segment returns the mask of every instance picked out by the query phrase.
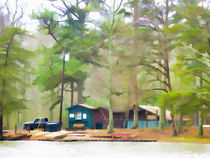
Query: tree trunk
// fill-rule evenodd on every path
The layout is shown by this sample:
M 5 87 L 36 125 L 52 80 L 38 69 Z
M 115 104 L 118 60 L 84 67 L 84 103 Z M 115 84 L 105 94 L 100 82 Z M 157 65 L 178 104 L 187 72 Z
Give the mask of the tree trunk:
M 51 99 L 51 107 L 53 105 L 54 101 L 53 90 L 51 90 L 50 94 L 51 92 L 51 97 L 50 95 Z M 50 108 L 50 121 L 54 120 L 53 119 L 53 109 Z
M 159 124 L 159 128 L 163 130 L 166 125 L 166 105 L 162 105 L 160 108 Z M 164 84 L 163 86 L 160 82 L 160 87 L 163 87 L 164 89 L 168 89 L 166 85 Z M 167 80 L 165 76 L 162 76 L 163 79 L 166 83 L 167 81 Z M 163 70 L 162 69 L 163 73 L 165 70 L 166 69 L 162 68 Z M 162 64 L 162 60 L 158 61 Z
M 203 136 L 203 123 L 202 116 L 202 112 L 203 111 L 199 110 L 199 136 Z
M 112 103 L 110 103 L 109 108 L 109 121 L 107 133 L 113 133 L 114 131 L 114 123 L 113 116 Z M 110 102 L 112 102 L 111 100 Z
M 74 104 L 74 81 L 72 81 L 71 84 L 71 100 L 70 101 L 72 107 Z
M 65 54 L 67 51 L 65 48 L 63 58 L 63 63 L 62 78 L 61 92 L 60 105 L 60 109 L 59 124 L 59 130 L 61 130 L 62 124 L 62 112 L 63 100 L 64 86 L 64 82 L 65 68 Z
M 108 128 L 107 132 L 109 133 L 113 133 L 114 131 L 114 122 L 113 118 L 112 101 L 112 29 L 113 29 L 111 26 L 109 37 L 109 73 L 108 84 L 109 88 L 108 86 L 109 90 L 109 121 Z
M 179 113 L 178 116 L 178 133 L 182 133 L 182 132 L 183 120 L 182 122 L 183 118 L 181 113 Z
M 0 139 L 4 138 L 3 137 L 3 120 L 2 109 L 1 111 L 2 104 L 0 102 Z
M 21 112 L 18 111 L 18 130 L 22 129 L 20 127 L 21 125 L 20 124 L 21 116 Z
M 133 128 L 138 128 L 138 107 L 137 107 L 139 103 L 138 102 L 138 89 L 137 72 L 137 67 L 134 67 L 133 71 L 132 69 L 131 77 L 132 89 L 131 96 L 134 95 L 134 97 L 132 101 L 134 101 L 133 107 L 134 111 L 134 121 Z M 138 14 L 139 0 L 134 0 L 133 4 L 134 10 L 133 20 L 134 26 L 133 24 L 134 29 L 133 42 L 133 50 L 134 64 L 137 64 L 137 55 L 136 57 L 138 46 L 138 39 L 137 35 L 138 27 L 138 18 L 139 18 Z
M 6 129 L 9 130 L 10 129 L 10 125 L 9 120 L 10 115 L 9 114 L 5 116 L 6 120 Z
M 128 124 L 129 116 L 129 108 L 128 111 L 127 110 L 124 114 L 125 121 L 124 128 L 128 128 Z
M 170 69 L 169 64 L 168 49 L 168 40 L 166 36 L 165 39 L 166 37 L 165 46 L 165 51 L 164 60 L 166 71 L 167 80 L 168 86 L 169 91 L 172 91 L 171 83 L 170 78 Z M 173 115 L 174 111 L 174 107 L 175 106 L 171 105 L 171 114 L 172 122 L 173 136 L 177 136 L 176 126 L 175 124 L 174 113 Z M 166 14 L 165 27 L 168 27 L 168 23 L 169 9 L 169 2 L 170 1 L 166 0 Z
M 82 80 L 77 80 L 77 89 L 78 97 L 77 95 L 78 99 L 78 104 L 83 104 L 84 102 L 82 92 L 82 88 L 83 84 Z
M 160 112 L 159 123 L 159 127 L 160 129 L 164 129 L 166 120 L 165 118 L 167 117 L 165 117 L 166 109 L 164 104 L 161 108 L 160 106 Z
M 133 127 L 131 128 L 135 128 L 133 129 L 138 128 L 138 105 L 134 105 L 133 107 L 134 115 L 134 120 Z
M 203 136 L 203 125 L 202 112 L 202 105 L 199 111 L 199 136 Z M 202 74 L 201 72 L 200 84 L 200 88 L 202 88 L 203 83 L 202 80 Z
M 113 133 L 114 131 L 114 125 L 113 114 L 112 99 L 112 94 L 113 96 L 112 91 L 112 36 L 113 34 L 112 33 L 114 24 L 115 16 L 114 18 L 115 14 L 114 11 L 115 7 L 115 3 L 116 1 L 114 0 L 113 9 L 112 21 L 109 32 L 109 69 L 108 84 L 109 93 L 108 97 L 109 103 L 109 122 L 108 126 L 107 133 Z
M 54 110 L 50 109 L 50 121 L 54 120 L 53 119 L 53 111 Z

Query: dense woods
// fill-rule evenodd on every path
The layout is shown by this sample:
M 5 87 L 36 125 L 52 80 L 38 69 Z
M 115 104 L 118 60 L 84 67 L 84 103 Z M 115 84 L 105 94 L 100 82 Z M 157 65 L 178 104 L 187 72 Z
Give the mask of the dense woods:
M 4 129 L 13 129 L 15 123 L 20 125 L 24 122 L 40 115 L 49 116 L 50 120 L 58 120 L 60 113 L 60 103 L 63 102 L 63 117 L 62 121 L 65 129 L 67 122 L 67 116 L 66 107 L 79 103 L 85 103 L 94 106 L 106 106 L 109 110 L 109 123 L 107 133 L 113 133 L 113 109 L 125 110 L 134 109 L 134 123 L 133 128 L 138 128 L 138 118 L 137 105 L 157 105 L 161 108 L 159 126 L 163 130 L 165 123 L 165 110 L 171 110 L 173 137 L 179 133 L 183 117 L 188 118 L 192 123 L 196 113 L 199 117 L 199 135 L 203 135 L 202 124 L 210 115 L 209 57 L 210 53 L 210 2 L 206 0 L 117 0 L 110 1 L 102 0 L 48 0 L 50 8 L 34 10 L 30 17 L 40 23 L 37 31 L 42 38 L 23 29 L 22 19 L 24 12 L 24 8 L 20 7 L 18 0 L 11 3 L 7 0 L 0 7 L 0 138 Z M 30 47 L 38 39 L 40 43 L 35 50 Z M 26 46 L 28 39 L 33 41 Z M 26 114 L 33 111 L 33 115 Z M 12 5 L 16 6 L 14 11 Z

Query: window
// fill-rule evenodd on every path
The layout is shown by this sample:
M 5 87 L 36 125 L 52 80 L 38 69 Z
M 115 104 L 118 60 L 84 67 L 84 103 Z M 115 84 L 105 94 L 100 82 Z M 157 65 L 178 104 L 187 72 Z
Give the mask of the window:
M 70 113 L 69 116 L 69 118 L 74 118 L 74 114 L 72 113 Z
M 82 120 L 82 113 L 80 112 L 76 112 L 75 115 L 75 120 Z
M 40 122 L 40 119 L 38 118 L 33 121 L 35 122 Z
M 87 119 L 87 114 L 85 113 L 83 113 L 83 119 Z
M 48 119 L 47 118 L 43 118 L 42 117 L 41 122 L 48 122 Z

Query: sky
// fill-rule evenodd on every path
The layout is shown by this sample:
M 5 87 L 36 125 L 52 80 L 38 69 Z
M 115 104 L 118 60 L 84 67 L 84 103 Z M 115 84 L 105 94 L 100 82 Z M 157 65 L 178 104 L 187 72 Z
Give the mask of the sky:
M 38 28 L 38 24 L 39 24 L 37 20 L 32 20 L 30 17 L 33 11 L 43 10 L 44 8 L 51 9 L 52 11 L 53 7 L 51 7 L 50 2 L 47 0 L 19 0 L 20 4 L 24 9 L 24 16 L 22 20 L 25 25 L 22 27 L 30 32 L 36 32 Z M 100 16 L 99 13 L 93 12 L 92 11 L 91 16 L 90 14 L 91 19 L 100 20 Z M 15 8 L 15 0 L 9 0 L 9 3 L 12 8 Z M 0 0 L 0 6 L 2 6 L 5 2 L 7 0 Z M 111 4 L 114 2 L 111 0 L 107 0 L 107 4 Z M 118 0 L 115 2 L 119 3 L 120 1 Z M 92 28 L 91 24 L 88 24 L 90 28 L 91 26 Z M 75 0 L 71 0 L 73 1 Z M 125 1 L 127 0 L 123 0 Z
M 22 4 L 25 9 L 25 11 L 24 18 L 22 19 L 25 24 L 27 24 L 23 27 L 30 32 L 35 32 L 37 30 L 38 26 L 38 22 L 37 20 L 33 20 L 30 18 L 30 14 L 31 15 L 33 11 L 36 11 L 42 8 L 48 8 L 50 7 L 50 3 L 46 0 L 21 0 L 22 2 Z
M 23 19 L 22 19 L 25 24 L 23 27 L 25 29 L 29 31 L 30 32 L 36 32 L 38 27 L 38 21 L 36 20 L 32 20 L 30 17 L 31 13 L 32 15 L 33 9 L 34 11 L 43 10 L 45 8 L 52 10 L 53 8 L 48 0 L 19 0 L 20 4 L 24 9 L 24 15 Z M 91 13 L 91 19 L 100 20 L 100 17 L 98 13 Z M 15 0 L 9 0 L 10 6 L 14 8 L 15 6 Z M 2 6 L 5 2 L 7 0 L 0 0 L 0 6 Z M 107 0 L 108 5 L 113 3 L 113 0 Z M 156 0 L 156 2 L 162 2 L 165 0 Z M 121 1 L 119 0 L 115 1 L 118 3 Z M 92 26 L 89 23 L 90 27 Z M 73 1 L 75 0 L 71 0 Z M 123 0 L 125 1 L 127 0 Z
M 23 9 L 24 11 L 24 15 L 22 19 L 22 20 L 24 24 L 23 28 L 26 29 L 31 32 L 32 30 L 32 32 L 36 30 L 38 25 L 38 22 L 36 20 L 32 20 L 30 17 L 30 14 L 31 16 L 33 10 L 37 10 L 41 7 L 44 8 L 48 8 L 50 6 L 48 2 L 46 1 L 48 0 L 19 0 L 20 5 Z M 8 2 L 9 6 L 13 12 L 15 9 L 15 0 L 9 0 Z M 7 0 L 0 0 L 0 6 L 4 5 L 6 1 Z M 6 8 L 3 9 L 5 9 L 4 11 L 6 12 Z

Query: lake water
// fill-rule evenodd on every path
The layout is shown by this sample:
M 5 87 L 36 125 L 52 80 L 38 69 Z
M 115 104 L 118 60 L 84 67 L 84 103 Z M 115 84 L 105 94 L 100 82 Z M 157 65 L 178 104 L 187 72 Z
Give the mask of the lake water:
M 144 142 L 146 143 L 140 142 L 57 142 L 35 141 L 0 141 L 0 158 L 210 158 L 210 144 L 199 144 L 177 143 L 160 143 Z

